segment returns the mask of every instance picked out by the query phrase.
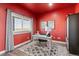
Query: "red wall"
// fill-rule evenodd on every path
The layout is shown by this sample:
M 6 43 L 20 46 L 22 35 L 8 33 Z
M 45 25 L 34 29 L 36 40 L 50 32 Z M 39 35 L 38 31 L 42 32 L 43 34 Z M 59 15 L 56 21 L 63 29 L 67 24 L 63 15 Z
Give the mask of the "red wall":
M 37 27 L 38 27 L 37 31 L 38 29 L 40 32 L 44 32 L 45 31 L 41 30 L 40 25 L 40 22 L 43 21 L 55 20 L 55 28 L 52 32 L 51 34 L 53 35 L 54 40 L 65 41 L 66 39 L 66 19 L 68 14 L 71 14 L 75 12 L 75 7 L 74 6 L 68 7 L 63 9 L 59 9 L 45 14 L 41 15 L 38 16 L 38 20 L 37 24 L 39 24 Z
M 79 7 L 78 9 L 79 4 L 77 4 L 75 8 L 75 6 L 73 6 L 66 8 L 56 10 L 48 13 L 34 16 L 32 13 L 20 6 L 17 5 L 19 4 L 0 4 L 0 32 L 1 30 L 0 35 L 0 51 L 4 50 L 5 49 L 6 35 L 6 9 L 8 8 L 12 10 L 17 13 L 21 14 L 25 16 L 32 17 L 34 18 L 34 24 L 33 28 L 35 29 L 33 29 L 35 34 L 36 30 L 36 29 L 40 31 L 40 32 L 44 32 L 45 31 L 41 31 L 40 24 L 41 21 L 55 20 L 55 28 L 52 32 L 51 34 L 53 35 L 54 39 L 54 40 L 65 41 L 66 37 L 66 20 L 67 16 L 65 16 L 72 13 L 76 13 L 74 12 L 78 13 L 79 11 Z M 14 44 L 16 45 L 23 42 L 27 40 L 29 40 L 30 36 L 30 34 L 28 33 L 23 33 L 25 34 L 14 35 Z M 60 39 L 57 38 L 60 37 Z
M 33 25 L 34 29 L 34 33 L 36 30 L 35 31 L 36 27 L 36 23 L 35 18 L 33 14 L 26 10 L 23 9 L 25 8 L 21 8 L 23 7 L 16 5 L 18 4 L 0 4 L 0 32 L 1 30 L 0 35 L 0 51 L 4 50 L 5 49 L 6 37 L 6 9 L 8 8 L 12 10 L 17 13 L 21 14 L 25 16 L 32 17 L 34 18 L 34 27 Z M 30 34 L 28 33 L 24 33 L 26 34 L 14 35 L 14 41 L 15 45 L 16 45 L 29 39 L 30 38 Z
M 26 41 L 30 39 L 31 37 L 32 36 L 28 33 L 23 33 L 25 34 L 19 34 L 14 36 L 15 41 L 14 39 L 14 45 L 16 45 Z
M 79 3 L 77 3 L 75 9 L 75 13 L 79 13 Z

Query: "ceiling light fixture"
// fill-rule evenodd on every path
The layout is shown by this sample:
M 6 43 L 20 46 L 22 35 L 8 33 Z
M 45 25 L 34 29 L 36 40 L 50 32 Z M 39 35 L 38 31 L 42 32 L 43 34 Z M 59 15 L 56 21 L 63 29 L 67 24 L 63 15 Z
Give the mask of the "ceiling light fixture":
M 52 3 L 47 4 L 50 6 L 52 6 Z

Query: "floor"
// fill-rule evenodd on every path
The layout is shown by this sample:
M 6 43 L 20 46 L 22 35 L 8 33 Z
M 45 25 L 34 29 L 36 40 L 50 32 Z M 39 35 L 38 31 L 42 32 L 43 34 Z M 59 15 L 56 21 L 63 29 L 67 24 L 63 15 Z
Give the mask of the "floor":
M 69 53 L 67 49 L 65 44 L 64 44 L 53 42 L 51 52 L 49 55 L 48 51 L 49 51 L 46 45 L 44 46 L 41 45 L 41 47 L 39 44 L 35 45 L 37 44 L 33 45 L 33 42 L 31 42 L 29 43 L 19 47 L 14 50 L 10 52 L 8 52 L 2 55 L 3 56 L 76 56 L 74 55 Z

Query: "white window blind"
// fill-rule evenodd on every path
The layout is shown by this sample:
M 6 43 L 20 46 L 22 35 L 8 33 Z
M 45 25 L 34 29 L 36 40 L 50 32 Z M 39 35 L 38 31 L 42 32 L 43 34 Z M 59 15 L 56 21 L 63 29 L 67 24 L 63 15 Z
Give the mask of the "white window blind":
M 32 22 L 28 20 L 23 20 L 23 30 L 26 31 L 31 32 L 32 30 Z
M 19 17 L 14 17 L 14 33 L 21 33 L 28 32 L 32 32 L 32 20 L 28 19 L 18 18 Z
M 14 18 L 14 31 L 22 31 L 22 19 L 18 18 Z

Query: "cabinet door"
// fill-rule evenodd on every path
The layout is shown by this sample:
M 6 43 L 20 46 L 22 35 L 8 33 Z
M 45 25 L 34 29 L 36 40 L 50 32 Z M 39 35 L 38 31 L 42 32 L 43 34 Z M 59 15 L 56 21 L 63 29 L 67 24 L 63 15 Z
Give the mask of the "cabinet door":
M 78 47 L 79 42 L 78 44 L 79 38 L 78 34 L 79 34 L 78 30 L 79 28 L 78 29 L 79 25 L 78 22 L 79 24 L 79 15 L 77 14 L 73 14 L 75 15 L 69 15 L 69 51 L 73 53 L 79 53 L 78 50 L 79 52 L 79 45 Z

